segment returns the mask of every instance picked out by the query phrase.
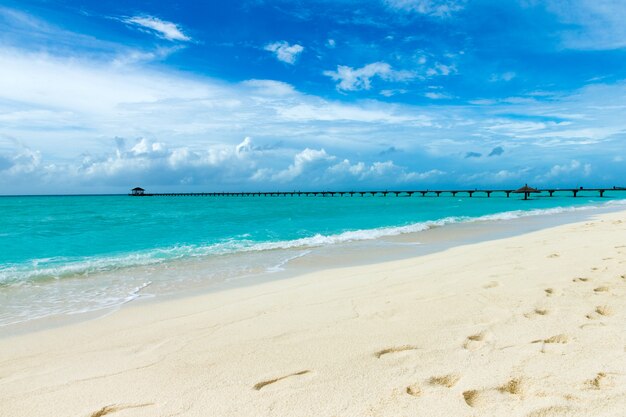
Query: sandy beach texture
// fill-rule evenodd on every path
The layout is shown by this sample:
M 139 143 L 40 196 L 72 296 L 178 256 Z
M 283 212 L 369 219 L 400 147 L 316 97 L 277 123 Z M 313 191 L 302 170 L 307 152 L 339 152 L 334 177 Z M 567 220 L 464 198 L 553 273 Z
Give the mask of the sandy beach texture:
M 598 216 L 586 222 L 567 225 L 502 240 L 485 242 L 413 259 L 332 270 L 177 300 L 130 305 L 106 317 L 53 329 L 0 339 L 0 416 L 110 416 L 337 416 L 460 416 L 591 417 L 626 416 L 626 211 Z

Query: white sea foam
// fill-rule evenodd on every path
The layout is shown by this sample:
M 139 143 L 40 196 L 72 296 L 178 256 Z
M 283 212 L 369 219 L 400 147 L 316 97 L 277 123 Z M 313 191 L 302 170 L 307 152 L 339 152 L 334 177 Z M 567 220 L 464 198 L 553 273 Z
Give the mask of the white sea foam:
M 37 281 L 82 276 L 136 266 L 148 266 L 179 259 L 240 253 L 300 248 L 304 249 L 356 241 L 374 240 L 380 238 L 424 231 L 433 228 L 458 223 L 489 221 L 504 221 L 528 216 L 549 215 L 599 208 L 597 205 L 571 207 L 557 207 L 545 209 L 516 210 L 475 217 L 464 216 L 448 217 L 436 220 L 412 223 L 407 225 L 348 231 L 336 234 L 327 235 L 317 234 L 312 236 L 290 240 L 259 242 L 248 240 L 242 236 L 219 243 L 201 246 L 191 245 L 183 245 L 114 256 L 103 256 L 78 259 L 60 258 L 39 259 L 33 261 L 28 265 L 8 265 L 0 270 L 0 285 L 22 285 Z M 626 200 L 613 200 L 603 205 L 626 205 Z M 272 268 L 279 271 L 289 259 Z
M 267 272 L 277 272 L 282 271 L 286 268 L 284 268 L 287 264 L 293 260 L 303 257 L 311 253 L 311 250 L 305 250 L 293 256 L 288 257 L 282 260 L 277 264 L 273 266 L 266 268 Z

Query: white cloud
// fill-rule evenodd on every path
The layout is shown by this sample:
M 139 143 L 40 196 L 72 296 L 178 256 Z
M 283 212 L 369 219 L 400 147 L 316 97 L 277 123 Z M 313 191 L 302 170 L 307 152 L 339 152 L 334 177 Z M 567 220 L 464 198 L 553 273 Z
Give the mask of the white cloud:
M 334 179 L 351 178 L 361 182 L 388 183 L 386 184 L 395 183 L 401 184 L 408 183 L 415 183 L 420 181 L 431 180 L 446 174 L 445 172 L 435 169 L 424 172 L 417 172 L 409 171 L 404 167 L 396 165 L 393 161 L 387 161 L 383 162 L 377 161 L 369 165 L 363 162 L 351 163 L 349 159 L 345 159 L 340 162 L 328 168 L 328 172 Z M 390 178 L 395 179 L 390 182 Z
M 273 174 L 271 177 L 271 181 L 285 182 L 289 182 L 301 176 L 307 170 L 320 164 L 335 158 L 334 156 L 328 155 L 324 149 L 316 150 L 307 148 L 295 155 L 293 163 L 286 169 Z
M 456 65 L 448 65 L 437 63 L 431 68 L 427 69 L 426 75 L 430 77 L 439 76 L 447 76 L 453 74 L 457 72 Z
M 445 99 L 449 99 L 453 97 L 449 95 L 444 93 L 436 92 L 427 92 L 423 95 L 426 97 L 435 100 Z
M 329 48 L 335 48 L 336 45 L 336 41 L 333 39 L 328 39 L 326 43 L 326 46 Z
M 287 96 L 297 94 L 293 87 L 289 84 L 283 82 L 272 80 L 265 80 L 253 79 L 244 81 L 240 84 L 249 87 L 252 89 L 254 93 L 262 95 L 273 96 Z
M 568 175 L 570 175 L 575 172 L 580 173 L 584 176 L 588 176 L 591 174 L 592 170 L 591 164 L 587 163 L 583 164 L 576 160 L 571 160 L 568 164 L 554 165 L 544 176 L 544 178 L 556 178 Z
M 550 0 L 546 2 L 531 2 L 546 7 L 550 11 L 556 14 L 560 20 L 567 27 L 561 33 L 563 46 L 567 48 L 590 50 L 619 49 L 626 47 L 626 27 L 623 23 L 626 19 L 626 3 L 622 0 L 584 0 L 572 1 Z
M 147 155 L 149 154 L 154 155 L 158 155 L 164 153 L 165 148 L 163 143 L 151 141 L 145 138 L 141 138 L 129 151 L 135 155 Z
M 140 15 L 122 19 L 123 22 L 137 27 L 143 30 L 146 30 L 157 35 L 157 36 L 170 41 L 191 41 L 191 38 L 183 33 L 182 29 L 176 24 L 171 22 L 165 21 L 153 16 L 145 15 Z
M 450 15 L 463 9 L 465 1 L 459 0 L 384 0 L 387 6 L 392 9 L 408 12 L 413 12 L 425 15 L 440 17 L 445 17 Z
M 390 97 L 401 94 L 405 94 L 409 91 L 405 89 L 383 89 L 385 90 L 381 90 L 380 93 L 381 95 L 386 97 Z
M 382 62 L 374 62 L 357 69 L 347 66 L 339 65 L 336 71 L 324 71 L 323 74 L 338 82 L 337 89 L 345 91 L 368 90 L 371 88 L 371 83 L 373 78 L 377 77 L 385 81 L 406 81 L 415 78 L 415 74 L 409 71 L 395 71 L 388 63 Z
M 305 48 L 298 44 L 289 45 L 289 43 L 285 41 L 281 41 L 268 44 L 263 48 L 267 51 L 273 52 L 278 60 L 293 65 L 296 61 Z
M 514 72 L 510 71 L 502 73 L 494 74 L 493 73 L 489 79 L 490 82 L 496 82 L 503 81 L 507 82 L 512 80 L 518 75 Z
M 236 155 L 241 155 L 245 153 L 250 152 L 253 150 L 252 141 L 250 137 L 245 137 L 243 141 L 236 146 L 235 151 Z

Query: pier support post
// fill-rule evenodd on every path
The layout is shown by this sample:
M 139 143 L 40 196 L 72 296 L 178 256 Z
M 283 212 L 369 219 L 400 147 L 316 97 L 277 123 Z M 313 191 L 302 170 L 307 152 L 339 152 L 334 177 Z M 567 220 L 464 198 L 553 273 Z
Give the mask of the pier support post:
M 599 193 L 600 197 L 603 197 L 604 196 L 604 192 L 607 190 L 602 189 L 598 191 L 600 192 Z

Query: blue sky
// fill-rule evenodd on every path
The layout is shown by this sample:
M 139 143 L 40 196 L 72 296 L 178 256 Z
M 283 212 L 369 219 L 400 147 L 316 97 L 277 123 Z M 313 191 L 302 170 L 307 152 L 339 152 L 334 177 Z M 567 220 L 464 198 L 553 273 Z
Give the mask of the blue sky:
M 626 185 L 626 3 L 618 0 L 477 0 L 191 1 L 0 1 L 0 193 L 125 192 L 137 184 L 154 191 L 382 188 L 510 187 L 522 184 L 565 186 Z

